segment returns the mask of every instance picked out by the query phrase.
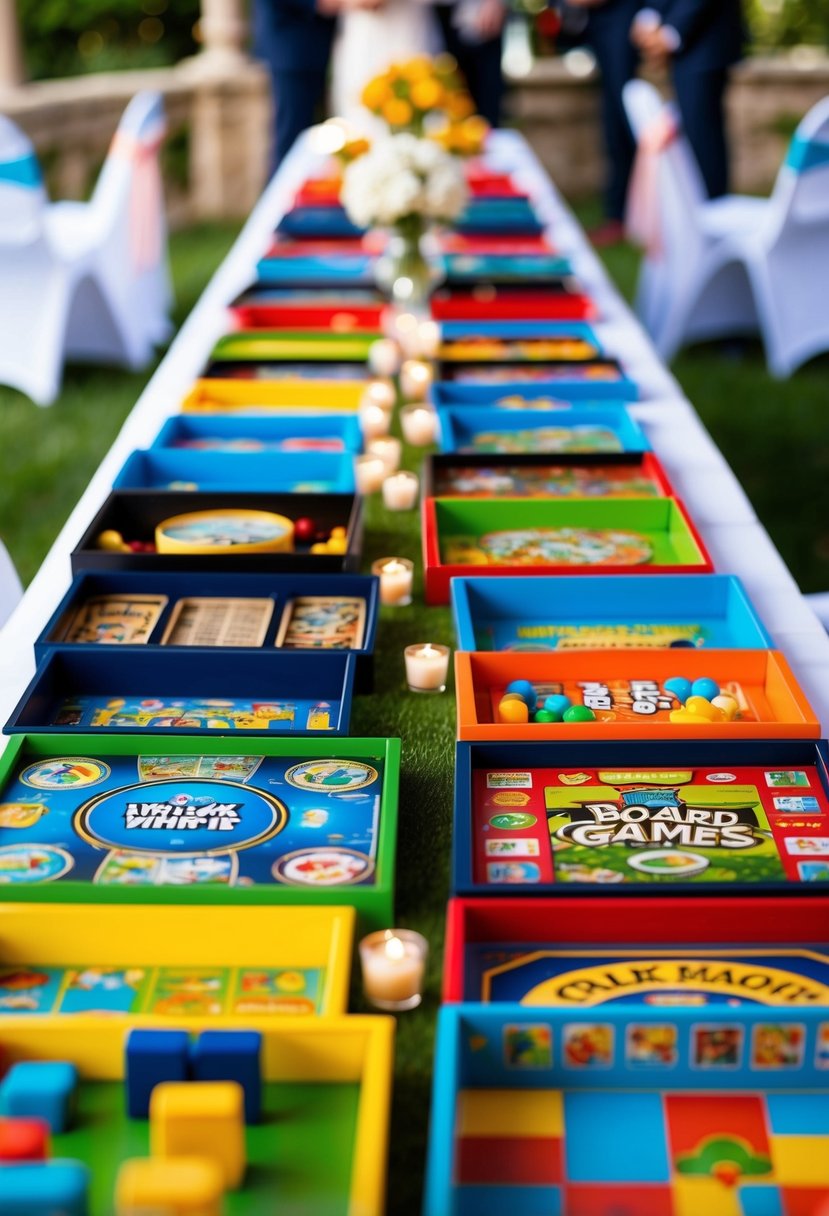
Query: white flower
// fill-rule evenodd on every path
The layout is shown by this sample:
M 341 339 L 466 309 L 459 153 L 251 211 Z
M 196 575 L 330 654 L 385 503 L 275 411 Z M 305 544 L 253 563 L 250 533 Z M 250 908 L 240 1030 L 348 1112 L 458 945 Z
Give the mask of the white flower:
M 428 219 L 453 220 L 462 211 L 466 201 L 466 188 L 460 163 L 432 141 L 401 133 L 374 144 L 369 152 L 350 164 L 345 170 L 341 200 L 351 220 L 361 227 L 381 226 L 388 227 L 409 216 L 419 215 Z

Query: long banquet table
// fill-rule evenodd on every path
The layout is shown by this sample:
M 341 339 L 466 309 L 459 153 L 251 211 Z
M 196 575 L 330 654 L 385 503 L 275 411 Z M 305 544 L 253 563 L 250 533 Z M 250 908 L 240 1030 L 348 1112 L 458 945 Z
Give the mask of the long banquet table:
M 631 407 L 694 519 L 710 551 L 717 571 L 739 575 L 777 646 L 786 654 L 821 723 L 824 735 L 829 729 L 829 638 L 802 595 L 740 485 L 674 378 L 662 363 L 626 302 L 615 288 L 580 227 L 525 140 L 515 131 L 497 131 L 490 139 L 490 157 L 499 167 L 512 172 L 528 191 L 557 248 L 572 261 L 574 271 L 598 305 L 597 332 L 610 357 L 618 357 L 640 388 L 640 400 Z M 179 333 L 67 521 L 13 615 L 0 634 L 0 720 L 5 721 L 34 672 L 33 644 L 70 581 L 70 553 L 108 492 L 119 467 L 133 449 L 149 446 L 166 417 L 178 411 L 180 402 L 203 367 L 215 340 L 227 330 L 226 306 L 254 277 L 254 268 L 276 224 L 289 207 L 295 190 L 320 160 L 311 131 L 299 141 L 261 197 L 232 248 Z

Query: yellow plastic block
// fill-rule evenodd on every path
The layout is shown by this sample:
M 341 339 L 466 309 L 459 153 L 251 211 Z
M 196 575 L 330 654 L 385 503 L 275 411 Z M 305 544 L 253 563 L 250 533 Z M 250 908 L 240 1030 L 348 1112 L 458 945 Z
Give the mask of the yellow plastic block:
M 775 1181 L 781 1186 L 820 1187 L 829 1187 L 829 1152 L 827 1148 L 829 1142 L 825 1136 L 774 1136 L 771 1140 L 771 1154 L 774 1165 Z
M 482 1137 L 559 1137 L 563 1135 L 563 1100 L 561 1090 L 496 1089 L 471 1089 L 461 1091 L 458 1097 L 457 1116 L 457 1136 Z
M 672 1188 L 674 1200 L 674 1216 L 715 1216 L 741 1216 L 742 1209 L 737 1188 L 728 1186 L 718 1179 L 709 1177 L 686 1177 L 677 1174 L 672 1180 Z
M 205 1157 L 181 1157 L 173 1159 L 138 1158 L 125 1161 L 120 1168 L 116 1182 L 115 1199 L 115 1216 L 142 1216 L 150 1211 L 155 1216 L 222 1216 L 224 1185 L 221 1169 L 215 1162 Z
M 240 1187 L 244 1177 L 246 1162 L 243 1089 L 237 1082 L 165 1082 L 156 1086 L 150 1098 L 150 1149 L 153 1157 L 166 1158 L 205 1156 L 219 1164 L 227 1189 Z

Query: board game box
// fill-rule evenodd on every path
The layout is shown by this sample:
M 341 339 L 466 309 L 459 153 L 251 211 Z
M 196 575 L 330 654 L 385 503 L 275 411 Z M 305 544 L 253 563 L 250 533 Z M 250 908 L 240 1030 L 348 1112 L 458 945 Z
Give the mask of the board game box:
M 127 459 L 113 482 L 113 489 L 167 489 L 171 490 L 311 494 L 354 493 L 355 485 L 353 458 L 351 453 L 298 446 L 289 451 L 244 450 L 238 444 L 235 449 L 209 450 L 174 449 L 136 450 Z
M 353 455 L 362 451 L 363 442 L 357 417 L 343 414 L 300 414 L 244 415 L 231 414 L 178 414 L 167 420 L 152 443 L 150 450 L 209 451 L 224 453 L 247 452 L 304 453 L 346 453 Z
M 204 415 L 229 414 L 268 418 L 272 416 L 306 414 L 310 416 L 337 413 L 356 414 L 368 381 L 366 377 L 348 380 L 321 379 L 310 376 L 303 378 L 293 374 L 285 380 L 273 379 L 229 378 L 225 375 L 197 379 L 181 403 L 180 409 L 183 415 Z M 217 365 L 220 371 L 231 365 Z
M 559 651 L 529 654 L 455 653 L 458 737 L 462 739 L 497 740 L 630 739 L 820 737 L 820 724 L 784 656 L 776 650 L 726 651 L 653 649 L 649 651 Z M 513 681 L 527 680 L 536 692 L 536 707 L 543 707 L 547 697 L 562 696 L 592 712 L 593 720 L 577 722 L 547 721 L 511 721 L 501 714 L 500 705 Z M 717 721 L 677 721 L 671 716 L 685 707 L 670 684 L 678 679 L 713 681 L 717 688 L 708 697 L 724 694 L 733 700 L 734 718 Z
M 210 735 L 230 733 L 244 735 L 337 735 L 348 734 L 356 659 L 348 649 L 333 649 L 311 656 L 301 650 L 277 649 L 213 653 L 206 663 L 200 649 L 197 659 L 185 645 L 128 652 L 116 646 L 96 645 L 91 652 L 67 647 L 53 650 L 43 661 L 4 728 L 5 733 L 35 732 L 69 734 L 73 732 Z
M 557 459 L 528 453 L 511 456 L 474 453 L 463 456 L 453 453 L 443 453 L 426 457 L 423 464 L 422 481 L 422 498 L 437 497 L 484 498 L 613 498 L 673 496 L 673 490 L 662 465 L 654 455 L 647 453 L 589 454 L 563 454 Z
M 382 337 L 381 332 L 365 333 L 353 333 L 264 330 L 236 331 L 219 338 L 210 356 L 214 362 L 226 361 L 237 363 L 241 361 L 303 363 L 365 364 L 375 341 Z
M 276 1210 L 312 1216 L 354 1216 L 358 1211 L 382 1216 L 384 1210 L 395 1021 L 390 1017 L 357 1015 L 352 1017 L 300 1018 L 248 1017 L 245 1028 L 261 1034 L 261 1114 L 244 1127 L 245 1170 L 240 1185 L 224 1196 L 228 1216 L 270 1216 Z M 150 1125 L 146 1118 L 131 1118 L 127 1112 L 125 1073 L 125 1029 L 119 1018 L 92 1029 L 68 1019 L 41 1025 L 42 1019 L 30 1019 L 3 1030 L 4 1047 L 11 1062 L 58 1060 L 75 1066 L 80 1079 L 69 1127 L 51 1136 L 51 1155 L 60 1160 L 78 1162 L 89 1169 L 88 1216 L 113 1216 L 116 1178 L 124 1160 L 150 1156 Z M 179 1018 L 175 1026 L 195 1038 L 216 1026 L 203 1018 Z
M 645 1216 L 805 1216 L 819 1213 L 829 1197 L 829 1022 L 826 1009 L 773 1010 L 748 1006 L 714 1009 L 601 1006 L 585 1012 L 508 1004 L 447 1006 L 440 1010 L 435 1060 L 424 1216 L 495 1216 L 506 1211 L 519 1216 L 612 1216 L 622 1212 Z
M 551 409 L 548 402 L 540 409 L 512 408 L 509 398 L 503 398 L 498 406 L 451 406 L 438 408 L 441 452 L 454 454 L 526 456 L 531 455 L 608 455 L 649 451 L 650 444 L 641 428 L 620 403 L 574 404 L 559 402 Z
M 457 899 L 450 901 L 447 919 L 443 999 L 447 1001 L 515 1002 L 530 1006 L 558 1006 L 572 1010 L 635 1004 L 669 1009 L 682 1004 L 695 1007 L 761 1005 L 789 1010 L 820 1005 L 829 1011 L 829 898 L 810 900 L 742 894 L 739 900 L 662 895 L 657 918 L 651 900 L 635 897 L 615 902 L 611 917 L 605 900 L 575 895 L 552 899 Z
M 62 906 L 58 914 L 53 904 L 0 903 L 0 1035 L 13 1024 L 49 1019 L 56 1028 L 69 1017 L 92 1028 L 106 1026 L 114 1016 L 129 1020 L 129 1025 L 178 1025 L 170 1019 L 202 1018 L 218 1027 L 229 1022 L 244 1026 L 246 1018 L 334 1015 L 347 1013 L 355 914 L 353 907 L 261 907 L 109 906 L 104 917 L 98 907 L 79 904 Z M 54 930 L 59 915 L 60 933 Z
M 523 283 L 482 284 L 472 287 L 440 287 L 431 296 L 431 313 L 437 321 L 456 320 L 466 321 L 493 318 L 507 319 L 580 320 L 594 320 L 598 314 L 595 303 L 582 289 L 578 281 L 570 277 L 563 276 L 528 285 Z
M 682 575 L 625 575 L 603 576 L 586 574 L 575 580 L 511 576 L 496 580 L 471 577 L 453 578 L 450 591 L 458 650 L 534 652 L 584 650 L 679 649 L 769 649 L 773 644 L 739 579 L 731 575 L 710 574 L 704 579 Z
M 768 739 L 759 742 L 711 739 L 703 741 L 600 743 L 462 743 L 457 744 L 453 873 L 454 893 L 463 895 L 502 894 L 552 895 L 584 888 L 613 895 L 695 891 L 706 894 L 775 891 L 818 895 L 829 880 L 829 801 L 827 797 L 827 744 L 823 741 Z
M 430 604 L 448 603 L 450 579 L 473 571 L 480 576 L 528 575 L 623 574 L 636 570 L 651 574 L 698 574 L 712 571 L 711 559 L 679 499 L 561 500 L 432 498 L 423 502 L 423 547 L 426 600 Z
M 359 569 L 362 546 L 362 504 L 360 496 L 345 494 L 296 494 L 216 491 L 116 490 L 109 495 L 70 555 L 73 573 L 86 568 L 100 570 L 253 572 L 278 574 L 287 572 L 330 573 Z M 329 539 L 335 527 L 343 531 L 343 545 L 321 553 L 315 537 Z M 292 536 L 287 528 L 301 518 L 311 520 L 315 528 L 309 537 Z M 106 536 L 120 538 L 123 547 L 104 545 Z M 162 531 L 168 541 L 163 549 L 160 537 Z
M 338 289 L 278 288 L 258 284 L 250 287 L 231 303 L 230 312 L 237 327 L 244 330 L 261 329 L 276 329 L 368 333 L 381 332 L 388 301 L 376 288 L 365 287 L 351 288 L 343 284 Z
M 17 899 L 54 902 L 352 904 L 364 922 L 378 928 L 393 923 L 394 864 L 400 744 L 398 740 L 345 738 L 340 740 L 247 738 L 242 752 L 236 735 L 199 739 L 169 736 L 150 753 L 145 736 L 76 734 L 64 739 L 51 735 L 22 735 L 14 738 L 0 759 L 0 883 L 5 901 Z
M 573 374 L 569 374 L 570 367 L 564 368 L 569 376 L 537 382 L 531 379 L 511 383 L 501 377 L 492 379 L 479 378 L 472 384 L 456 378 L 435 382 L 430 392 L 436 406 L 453 406 L 466 405 L 489 406 L 501 404 L 506 399 L 512 399 L 513 408 L 519 408 L 518 398 L 523 399 L 524 408 L 547 408 L 550 402 L 626 402 L 638 399 L 638 389 L 635 382 L 615 372 L 611 375 L 595 363 L 590 365 L 590 374 L 586 374 L 585 365 L 572 365 Z

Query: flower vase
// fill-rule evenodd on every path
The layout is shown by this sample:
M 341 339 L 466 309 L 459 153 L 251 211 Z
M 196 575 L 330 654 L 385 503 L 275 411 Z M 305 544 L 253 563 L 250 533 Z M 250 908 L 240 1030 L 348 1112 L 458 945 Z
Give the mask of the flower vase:
M 388 294 L 394 304 L 415 311 L 424 309 L 439 278 L 437 269 L 428 256 L 427 242 L 428 237 L 422 216 L 410 216 L 395 226 L 390 232 L 384 252 L 378 260 L 376 273 L 377 285 Z

